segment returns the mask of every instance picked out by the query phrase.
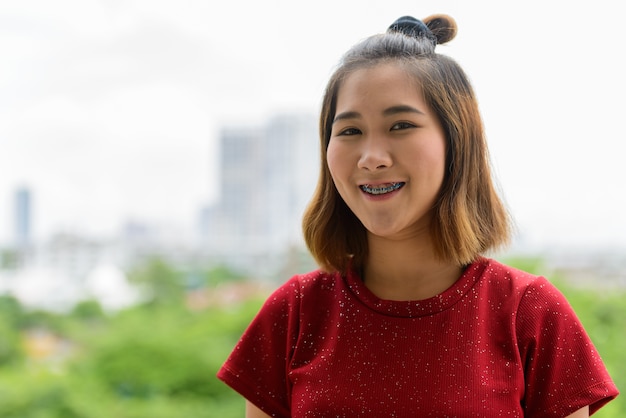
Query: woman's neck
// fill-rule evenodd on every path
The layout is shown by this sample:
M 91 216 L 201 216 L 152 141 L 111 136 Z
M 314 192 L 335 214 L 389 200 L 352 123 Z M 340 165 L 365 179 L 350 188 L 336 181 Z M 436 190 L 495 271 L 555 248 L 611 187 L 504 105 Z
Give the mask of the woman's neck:
M 368 238 L 369 252 L 363 271 L 363 279 L 367 287 L 379 298 L 389 300 L 421 300 L 429 298 L 441 293 L 453 285 L 462 274 L 462 268 L 454 263 L 439 260 L 435 255 L 431 239 L 417 238 L 405 240 L 391 240 L 373 236 Z

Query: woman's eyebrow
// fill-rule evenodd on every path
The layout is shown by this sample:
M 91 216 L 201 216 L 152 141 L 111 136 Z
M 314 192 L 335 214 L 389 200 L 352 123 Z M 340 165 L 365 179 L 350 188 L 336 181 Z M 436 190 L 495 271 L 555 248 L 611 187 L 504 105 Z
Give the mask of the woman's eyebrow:
M 347 111 L 336 115 L 334 119 L 333 120 L 333 124 L 341 120 L 352 119 L 359 119 L 361 118 L 361 114 L 355 111 Z
M 425 115 L 425 113 L 414 107 L 407 105 L 396 105 L 388 108 L 383 111 L 383 116 L 390 116 L 401 113 L 414 113 L 422 115 Z M 358 112 L 354 111 L 347 111 L 336 115 L 333 120 L 333 124 L 341 120 L 354 119 L 359 119 L 363 116 Z
M 394 115 L 400 113 L 415 113 L 423 115 L 425 115 L 425 113 L 416 108 L 413 107 L 408 105 L 396 105 L 398 106 L 393 106 L 384 110 L 383 113 L 384 116 L 389 116 Z

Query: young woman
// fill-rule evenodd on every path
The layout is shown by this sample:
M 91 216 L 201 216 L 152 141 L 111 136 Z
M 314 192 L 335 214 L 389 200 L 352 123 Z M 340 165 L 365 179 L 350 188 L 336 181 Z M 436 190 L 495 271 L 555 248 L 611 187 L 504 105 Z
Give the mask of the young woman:
M 598 354 L 565 298 L 546 279 L 521 272 L 483 256 L 508 241 L 510 221 L 492 183 L 482 124 L 473 90 L 462 70 L 451 58 L 435 53 L 435 46 L 456 37 L 456 24 L 449 16 L 439 15 L 420 21 L 409 16 L 398 19 L 385 34 L 370 37 L 349 50 L 329 82 L 322 106 L 320 123 L 322 167 L 318 187 L 304 218 L 304 237 L 321 270 L 294 277 L 273 292 L 217 376 L 247 398 L 247 417 L 587 417 L 618 394 Z

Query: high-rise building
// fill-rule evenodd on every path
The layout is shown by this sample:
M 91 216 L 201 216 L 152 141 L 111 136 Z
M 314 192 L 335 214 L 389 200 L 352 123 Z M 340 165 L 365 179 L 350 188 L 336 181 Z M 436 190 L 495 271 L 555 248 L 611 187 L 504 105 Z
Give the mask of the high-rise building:
M 14 224 L 15 244 L 18 249 L 24 249 L 31 244 L 32 222 L 31 193 L 29 189 L 25 187 L 21 187 L 16 190 L 14 197 Z
M 212 251 L 228 258 L 239 257 L 261 257 L 286 251 L 290 247 L 302 245 L 301 220 L 304 209 L 314 190 L 318 173 L 318 143 L 315 117 L 311 115 L 289 115 L 275 116 L 263 126 L 249 127 L 225 127 L 220 134 L 220 162 L 219 199 L 216 205 L 205 212 L 208 219 L 206 223 L 208 244 Z

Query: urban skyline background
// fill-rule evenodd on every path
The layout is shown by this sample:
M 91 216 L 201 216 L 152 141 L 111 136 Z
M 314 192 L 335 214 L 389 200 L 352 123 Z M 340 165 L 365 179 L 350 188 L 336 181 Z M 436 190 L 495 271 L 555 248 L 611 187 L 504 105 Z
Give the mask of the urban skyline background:
M 14 238 L 12 243 L 0 248 L 0 293 L 14 294 L 25 305 L 57 310 L 72 306 L 80 300 L 95 298 L 107 309 L 118 309 L 135 302 L 140 295 L 137 288 L 127 282 L 127 273 L 138 265 L 156 257 L 188 272 L 190 284 L 199 270 L 222 266 L 256 281 L 276 282 L 277 276 L 294 274 L 301 269 L 314 269 L 313 261 L 305 252 L 299 228 L 302 213 L 315 186 L 315 177 L 308 174 L 318 171 L 316 161 L 311 156 L 317 149 L 314 132 L 315 116 L 308 114 L 281 114 L 258 126 L 240 126 L 224 127 L 219 136 L 219 200 L 198 211 L 198 221 L 192 231 L 138 221 L 129 222 L 114 236 L 91 236 L 77 232 L 60 232 L 45 240 L 38 240 L 31 236 L 34 195 L 29 188 L 20 188 L 15 192 L 13 214 Z
M 457 39 L 438 49 L 461 62 L 474 83 L 484 116 L 496 176 L 518 227 L 518 245 L 539 251 L 557 249 L 625 251 L 626 245 L 626 197 L 622 191 L 626 167 L 621 161 L 626 141 L 621 121 L 626 93 L 625 69 L 620 50 L 624 36 L 620 31 L 618 6 L 609 0 L 540 3 L 535 1 L 502 5 L 495 1 L 465 2 L 461 1 L 393 2 L 320 2 L 304 5 L 282 1 L 228 3 L 217 7 L 202 1 L 55 1 L 4 1 L 0 6 L 0 51 L 3 57 L 0 80 L 0 245 L 9 245 L 15 237 L 12 211 L 15 192 L 22 187 L 31 191 L 31 233 L 36 241 L 65 233 L 108 238 L 142 224 L 188 233 L 196 228 L 206 208 L 219 203 L 219 139 L 222 128 L 264 126 L 273 116 L 294 111 L 316 115 L 325 82 L 342 53 L 359 39 L 381 31 L 398 16 L 409 13 L 419 17 L 438 12 L 450 13 L 460 25 Z M 317 178 L 316 169 L 301 174 Z

